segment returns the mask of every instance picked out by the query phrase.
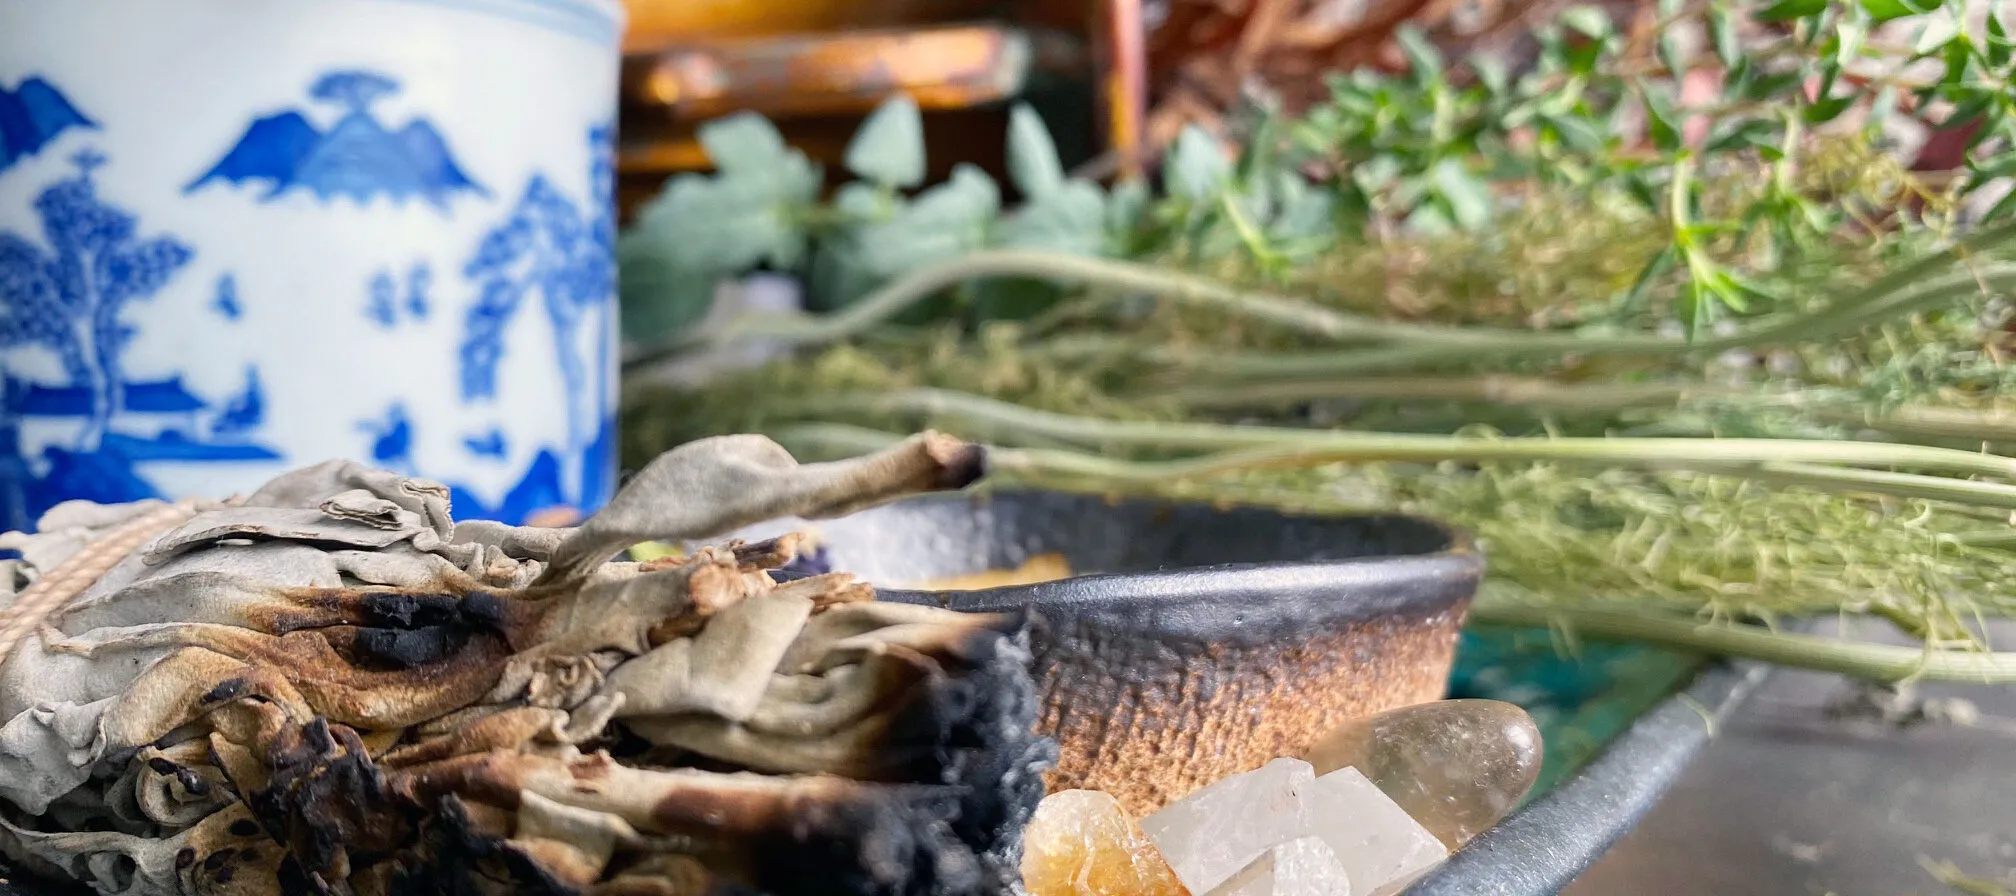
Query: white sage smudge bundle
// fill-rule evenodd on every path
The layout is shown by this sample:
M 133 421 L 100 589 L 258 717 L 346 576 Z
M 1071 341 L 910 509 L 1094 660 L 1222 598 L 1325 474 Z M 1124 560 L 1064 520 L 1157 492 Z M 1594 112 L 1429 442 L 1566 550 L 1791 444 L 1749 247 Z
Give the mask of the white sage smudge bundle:
M 768 572 L 792 561 L 801 539 L 706 547 L 681 560 L 616 562 L 623 549 L 646 540 L 710 539 L 769 518 L 829 518 L 913 492 L 965 486 L 980 474 L 979 448 L 931 433 L 855 461 L 801 465 L 763 436 L 722 437 L 681 446 L 641 470 L 606 509 L 575 530 L 452 522 L 444 487 L 340 461 L 292 472 L 239 501 L 57 506 L 32 534 L 0 537 L 22 559 L 0 561 L 0 849 L 18 867 L 130 896 L 361 894 L 993 894 L 1012 890 L 1020 838 L 1055 747 L 1031 734 L 1035 710 L 1025 620 L 874 601 L 872 588 L 836 573 L 778 583 Z

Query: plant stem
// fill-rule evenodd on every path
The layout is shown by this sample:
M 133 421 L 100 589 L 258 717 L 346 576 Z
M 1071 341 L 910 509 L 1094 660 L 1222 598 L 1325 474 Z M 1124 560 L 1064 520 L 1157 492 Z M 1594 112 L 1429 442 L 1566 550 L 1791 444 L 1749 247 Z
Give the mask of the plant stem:
M 1952 502 L 2016 510 L 2016 486 L 1968 480 L 1797 463 L 1773 463 L 1717 469 L 1712 463 L 1698 466 L 1699 472 L 1723 474 L 1779 486 L 1796 485 L 1839 493 L 1876 495 Z
M 1180 406 L 1204 410 L 1221 410 L 1284 405 L 1334 399 L 1423 400 L 1512 405 L 1540 410 L 1591 412 L 1675 405 L 1707 393 L 1700 387 L 1683 384 L 1622 384 L 1588 385 L 1564 384 L 1537 377 L 1491 374 L 1479 376 L 1395 376 L 1250 383 L 1182 389 L 1154 396 Z
M 1820 423 L 1866 428 L 1908 437 L 1965 440 L 1975 442 L 2016 442 L 2016 415 L 2001 411 L 1935 406 L 1908 405 L 1876 411 L 1847 408 L 1822 396 L 1795 392 L 1776 393 L 1717 388 L 1687 383 L 1618 383 L 1594 385 L 1562 383 L 1539 377 L 1487 373 L 1479 376 L 1391 376 L 1255 382 L 1188 388 L 1142 395 L 1191 409 L 1216 411 L 1277 406 L 1336 399 L 1447 401 L 1516 407 L 1539 411 L 1598 413 L 1638 408 L 1669 408 L 1702 400 L 1759 408 L 1795 410 Z
M 1976 442 L 2016 442 L 2016 415 L 1998 411 L 1980 411 L 1963 408 L 1906 405 L 1874 413 L 1827 407 L 1813 408 L 1809 413 L 1817 421 L 1844 425 L 1857 425 L 1905 436 L 1960 439 Z
M 1176 304 L 1220 309 L 1326 339 L 1354 337 L 1433 338 L 1441 328 L 1388 322 L 1344 313 L 1301 300 L 1231 287 L 1209 278 L 1137 264 L 1060 253 L 1023 250 L 987 250 L 969 254 L 904 275 L 843 310 L 819 317 L 789 316 L 747 319 L 729 330 L 730 337 L 758 337 L 802 344 L 824 343 L 849 338 L 878 325 L 944 289 L 976 279 L 1028 277 L 1122 292 L 1150 293 Z M 1484 333 L 1478 338 L 1495 339 L 1501 334 Z
M 1861 643 L 1823 637 L 1776 631 L 1757 625 L 1703 622 L 1693 619 L 1644 611 L 1585 607 L 1543 607 L 1485 598 L 1472 605 L 1470 621 L 1476 624 L 1528 627 L 1560 627 L 1578 636 L 1602 640 L 1636 641 L 1882 681 L 1917 679 L 1997 684 L 2016 684 L 2016 653 L 1941 650 Z
M 1514 460 L 1594 462 L 1650 468 L 1681 469 L 1712 465 L 1717 472 L 1728 472 L 1732 464 L 1806 463 L 1864 467 L 1901 467 L 2016 479 L 2016 460 L 1952 449 L 1899 444 L 1790 439 L 1653 438 L 1649 439 L 1444 436 L 1334 431 L 1195 423 L 1152 423 L 1108 420 L 1052 413 L 967 394 L 933 389 L 915 389 L 875 395 L 824 397 L 801 408 L 812 419 L 856 410 L 950 419 L 1011 442 L 1027 434 L 1095 447 L 1206 451 L 1249 449 L 1258 452 L 1236 461 L 1205 459 L 1188 462 L 1216 468 L 1225 465 L 1302 465 L 1348 461 L 1408 461 L 1421 462 Z
M 1219 350 L 1142 352 L 1144 358 L 1179 365 L 1190 375 L 1214 375 L 1237 379 L 1308 378 L 1361 374 L 1449 364 L 1553 359 L 1563 355 L 1633 355 L 1650 358 L 1702 354 L 1767 345 L 1808 343 L 1842 334 L 1869 324 L 1931 308 L 1950 306 L 1966 296 L 1982 293 L 2016 291 L 2016 264 L 1995 263 L 1894 287 L 1891 291 L 1836 303 L 1816 311 L 1783 317 L 1748 327 L 1729 335 L 1692 341 L 1645 336 L 1585 336 L 1571 333 L 1502 331 L 1506 338 L 1437 344 L 1424 340 L 1355 351 L 1272 352 L 1264 354 Z

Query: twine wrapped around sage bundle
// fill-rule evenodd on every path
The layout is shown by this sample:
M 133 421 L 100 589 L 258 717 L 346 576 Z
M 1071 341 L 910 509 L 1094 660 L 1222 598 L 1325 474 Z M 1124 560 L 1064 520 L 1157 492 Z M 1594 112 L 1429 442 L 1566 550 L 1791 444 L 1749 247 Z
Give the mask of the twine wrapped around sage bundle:
M 767 571 L 792 562 L 802 538 L 705 547 L 687 557 L 634 564 L 613 559 L 641 541 L 715 538 L 766 518 L 828 518 L 909 493 L 966 486 L 980 474 L 980 449 L 929 432 L 860 459 L 803 465 L 763 436 L 713 437 L 670 451 L 639 472 L 605 510 L 574 530 L 453 522 L 442 486 L 341 461 L 296 471 L 234 501 L 57 506 L 34 533 L 0 537 L 21 559 L 0 561 L 0 849 L 17 864 L 110 894 L 737 893 L 981 894 L 1007 892 L 1053 746 L 1036 737 L 1025 620 L 875 602 L 872 588 L 836 573 L 776 583 Z

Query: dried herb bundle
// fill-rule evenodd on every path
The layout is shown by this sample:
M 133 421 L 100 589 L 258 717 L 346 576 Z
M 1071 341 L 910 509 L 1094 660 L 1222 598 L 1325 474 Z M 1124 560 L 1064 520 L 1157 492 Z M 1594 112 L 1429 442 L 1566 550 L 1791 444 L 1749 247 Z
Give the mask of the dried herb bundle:
M 58 506 L 35 534 L 4 537 L 22 558 L 0 566 L 0 849 L 18 862 L 116 894 L 725 893 L 985 894 L 1007 892 L 1015 873 L 1020 828 L 1033 809 L 1052 747 L 1032 734 L 1034 703 L 1023 620 L 883 603 L 843 573 L 776 583 L 767 571 L 792 562 L 798 538 L 706 548 L 687 558 L 637 563 L 611 559 L 647 539 L 708 539 L 767 518 L 833 516 L 911 492 L 966 486 L 981 472 L 978 448 L 930 433 L 857 459 L 801 466 L 776 443 L 758 436 L 713 437 L 671 451 L 641 470 L 607 509 L 576 530 L 532 529 L 452 520 L 440 485 L 338 462 L 286 474 L 241 501 Z

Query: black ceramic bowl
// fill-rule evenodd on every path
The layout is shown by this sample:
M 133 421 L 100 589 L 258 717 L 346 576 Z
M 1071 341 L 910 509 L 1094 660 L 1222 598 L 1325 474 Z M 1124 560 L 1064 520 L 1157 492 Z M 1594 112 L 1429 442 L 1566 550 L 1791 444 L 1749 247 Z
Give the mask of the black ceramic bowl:
M 1301 751 L 1329 728 L 1358 716 L 1442 697 L 1457 635 L 1484 564 L 1465 536 L 1433 522 L 1408 516 L 1299 516 L 1268 510 L 1039 492 L 913 498 L 828 522 L 777 521 L 736 535 L 752 539 L 804 527 L 821 532 L 831 566 L 873 582 L 884 600 L 933 603 L 971 612 L 1033 608 L 1043 623 L 1035 644 L 1044 700 L 1040 728 L 1060 741 L 1061 758 L 1050 789 L 1086 787 L 1108 791 L 1138 817 L 1209 782 Z M 1069 561 L 1070 579 L 957 593 L 903 590 L 918 583 L 990 570 L 1015 569 L 1033 557 L 1055 553 Z

